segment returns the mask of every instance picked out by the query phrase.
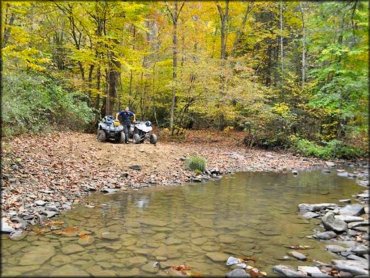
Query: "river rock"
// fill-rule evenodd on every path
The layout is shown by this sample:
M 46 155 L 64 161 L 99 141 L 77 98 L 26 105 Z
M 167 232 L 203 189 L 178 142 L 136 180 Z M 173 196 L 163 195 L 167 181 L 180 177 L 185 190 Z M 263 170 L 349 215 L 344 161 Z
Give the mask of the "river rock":
M 347 230 L 347 223 L 339 219 L 336 219 L 333 212 L 327 212 L 321 219 L 324 226 L 326 230 L 332 230 L 336 232 L 342 232 Z
M 313 237 L 319 239 L 324 240 L 328 240 L 336 237 L 338 235 L 335 232 L 331 231 L 324 231 L 326 232 L 321 232 L 314 235 Z
M 231 256 L 227 259 L 226 264 L 228 266 L 240 263 L 242 261 L 239 259 Z
M 134 266 L 141 265 L 145 264 L 147 261 L 148 260 L 144 257 L 140 256 L 135 256 L 137 257 L 132 257 L 128 259 L 127 260 L 127 265 L 130 267 Z
M 116 276 L 116 273 L 114 271 L 110 270 L 105 270 L 99 265 L 95 265 L 90 267 L 86 270 L 93 276 L 97 276 L 108 277 Z
M 181 244 L 182 242 L 180 239 L 174 238 L 171 237 L 171 238 L 166 239 L 165 244 L 170 245 L 174 245 Z
M 156 219 L 140 219 L 139 221 L 140 223 L 152 226 L 156 226 L 163 227 L 167 225 L 167 222 Z
M 357 222 L 364 221 L 364 219 L 363 218 L 358 216 L 344 215 L 340 215 L 336 216 L 336 218 L 343 221 L 348 223 L 351 222 Z
M 370 253 L 369 252 L 369 248 L 367 246 L 363 245 L 358 245 L 356 246 L 351 248 L 351 251 L 356 254 L 358 255 L 362 255 Z
M 304 277 L 307 276 L 303 273 L 292 268 L 288 266 L 282 265 L 276 265 L 273 267 L 273 271 L 276 273 L 281 275 L 285 277 Z
M 369 233 L 369 228 L 365 226 L 358 226 L 351 228 L 356 231 Z
M 337 245 L 326 245 L 326 250 L 327 250 L 331 252 L 336 253 L 345 252 L 347 249 L 341 246 Z
M 347 259 L 349 260 L 362 261 L 364 263 L 368 263 L 368 259 L 352 254 L 348 256 Z
M 39 200 L 35 201 L 35 204 L 38 206 L 43 206 L 47 203 L 46 202 L 42 200 Z
M 303 254 L 299 252 L 295 251 L 292 251 L 288 253 L 290 254 L 290 255 L 299 260 L 305 261 L 306 259 L 307 261 L 307 257 Z
M 71 263 L 72 261 L 72 260 L 69 256 L 65 255 L 57 255 L 55 256 L 51 259 L 50 264 L 54 266 L 59 266 Z
M 220 235 L 218 238 L 221 243 L 229 244 L 235 242 L 236 240 L 236 238 L 232 236 L 228 235 Z
M 17 241 L 24 239 L 27 235 L 28 233 L 26 231 L 20 230 L 16 230 L 18 231 L 13 231 L 13 232 L 9 234 L 9 238 L 12 240 Z
M 231 271 L 226 274 L 226 277 L 252 277 L 243 269 L 237 268 L 239 269 L 235 269 Z
M 196 245 L 202 245 L 207 242 L 207 238 L 203 238 L 201 237 L 199 238 L 195 238 L 191 240 L 192 243 Z
M 69 264 L 67 265 L 65 265 L 51 272 L 50 276 L 52 277 L 63 276 L 63 277 L 70 276 L 76 277 L 81 276 L 89 276 L 89 274 L 73 265 Z
M 118 189 L 108 188 L 103 188 L 100 190 L 102 193 L 111 194 L 115 193 L 119 191 Z
M 349 203 L 347 204 L 351 203 L 351 199 L 340 199 L 339 202 L 342 203 Z
M 309 276 L 316 277 L 331 277 L 329 276 L 325 276 L 325 275 L 318 267 L 306 266 L 298 266 L 298 271 L 308 274 Z
M 353 274 L 354 275 L 368 275 L 368 268 L 369 268 L 368 264 L 362 261 L 352 260 L 332 260 L 333 264 L 334 264 L 336 269 L 349 272 Z
M 101 238 L 103 239 L 114 240 L 118 240 L 120 238 L 118 234 L 112 232 L 106 231 L 105 231 L 101 233 Z
M 27 252 L 21 257 L 19 261 L 19 265 L 25 266 L 26 265 L 41 265 L 55 255 L 55 249 L 52 245 L 43 245 L 37 246 L 32 248 L 29 252 Z
M 104 247 L 107 249 L 115 251 L 120 250 L 122 248 L 122 244 L 121 244 L 118 242 L 113 242 L 115 243 L 108 244 Z
M 352 229 L 353 228 L 361 226 L 369 226 L 369 221 L 360 221 L 362 222 L 358 221 L 360 222 L 352 222 L 348 224 L 348 228 Z
M 157 264 L 152 263 L 154 262 L 150 262 L 146 264 L 141 267 L 141 269 L 145 272 L 151 273 L 153 274 L 157 273 L 159 269 L 158 270 Z
M 306 212 L 301 216 L 307 219 L 315 218 L 319 216 L 319 215 L 318 213 L 314 213 L 314 212 L 309 211 L 307 212 Z
M 79 244 L 83 246 L 86 246 L 92 244 L 94 241 L 94 237 L 90 235 L 85 235 L 81 237 L 80 237 L 78 241 Z
M 329 167 L 335 167 L 336 165 L 337 164 L 331 161 L 326 161 L 325 164 Z
M 84 251 L 84 248 L 77 244 L 69 244 L 61 248 L 61 250 L 64 254 L 68 255 Z
M 299 209 L 301 212 L 312 211 L 319 211 L 325 209 L 329 209 L 327 208 L 333 209 L 337 207 L 337 204 L 333 203 L 328 203 L 310 204 L 303 203 L 298 205 Z
M 215 262 L 224 262 L 228 259 L 228 255 L 220 252 L 209 252 L 205 254 L 207 255 L 206 256 L 210 259 Z
M 364 207 L 362 205 L 358 204 L 354 204 L 352 205 L 348 205 L 341 209 L 340 209 L 339 213 L 342 215 L 345 215 L 358 216 L 364 213 Z
M 11 233 L 15 231 L 15 229 L 9 225 L 5 218 L 2 218 L 1 227 L 1 232 L 4 233 Z

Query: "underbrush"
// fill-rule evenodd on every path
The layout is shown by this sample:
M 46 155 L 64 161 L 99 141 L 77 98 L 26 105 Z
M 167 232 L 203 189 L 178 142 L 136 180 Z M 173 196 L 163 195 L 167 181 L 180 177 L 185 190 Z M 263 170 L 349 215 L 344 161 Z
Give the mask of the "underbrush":
M 306 156 L 312 156 L 317 157 L 323 159 L 342 158 L 347 159 L 357 158 L 366 155 L 365 151 L 358 148 L 352 147 L 345 144 L 341 141 L 337 140 L 332 140 L 328 142 L 323 142 L 322 145 L 309 141 L 309 140 L 296 137 L 292 137 L 291 139 L 294 150 L 299 153 Z
M 2 136 L 9 136 L 18 135 L 24 133 L 39 133 L 61 128 L 61 129 L 82 130 L 93 120 L 93 111 L 83 99 L 84 95 L 77 92 L 68 92 L 61 87 L 56 81 L 41 75 L 34 75 L 23 72 L 12 72 L 3 76 L 2 116 Z

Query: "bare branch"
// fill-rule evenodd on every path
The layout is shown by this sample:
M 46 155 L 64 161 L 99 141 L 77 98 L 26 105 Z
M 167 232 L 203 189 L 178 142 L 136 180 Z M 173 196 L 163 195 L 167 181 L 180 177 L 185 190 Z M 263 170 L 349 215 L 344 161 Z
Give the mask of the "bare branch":
M 176 22 L 172 12 L 171 11 L 169 7 L 167 2 L 165 2 L 165 3 L 167 10 L 170 15 L 172 19 L 172 22 L 175 23 Z

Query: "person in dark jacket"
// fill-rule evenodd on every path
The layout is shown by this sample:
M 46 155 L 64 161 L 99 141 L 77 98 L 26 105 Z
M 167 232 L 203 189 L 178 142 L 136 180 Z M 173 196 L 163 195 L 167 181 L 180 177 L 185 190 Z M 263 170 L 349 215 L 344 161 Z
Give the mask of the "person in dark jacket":
M 121 124 L 122 124 L 124 128 L 125 138 L 125 143 L 128 144 L 129 130 L 131 123 L 131 117 L 134 117 L 133 122 L 136 122 L 136 118 L 135 114 L 131 111 L 130 112 L 129 107 L 126 107 L 124 111 L 121 111 L 116 114 L 116 120 L 119 120 Z

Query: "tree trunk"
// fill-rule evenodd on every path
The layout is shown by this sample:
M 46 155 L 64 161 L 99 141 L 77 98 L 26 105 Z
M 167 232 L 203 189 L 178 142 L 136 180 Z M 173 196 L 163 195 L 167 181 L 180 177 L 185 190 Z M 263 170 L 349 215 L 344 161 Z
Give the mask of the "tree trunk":
M 302 69 L 301 84 L 303 90 L 305 86 L 306 74 L 306 28 L 305 24 L 304 9 L 303 4 L 301 1 L 299 4 L 301 13 L 302 25 Z
M 4 48 L 6 46 L 8 41 L 10 37 L 10 28 L 6 26 L 5 25 L 2 45 L 1 47 Z M 13 12 L 10 16 L 10 18 L 8 23 L 5 20 L 5 24 L 7 24 L 9 26 L 13 25 L 14 23 L 15 18 L 15 14 Z M 6 5 L 9 6 L 9 4 Z
M 178 49 L 177 31 L 178 19 L 185 2 L 184 1 L 181 5 L 179 9 L 178 4 L 178 3 L 176 0 L 174 3 L 174 9 L 172 12 L 169 8 L 168 4 L 166 3 L 167 10 L 169 13 L 172 20 L 173 30 L 172 38 L 173 60 L 173 80 L 172 95 L 172 99 L 170 113 L 170 124 L 171 134 L 173 134 L 174 130 L 174 113 L 176 102 L 176 92 L 177 70 L 177 47 Z
M 235 39 L 232 47 L 231 56 L 234 57 L 236 53 L 237 47 L 240 42 L 241 36 L 245 27 L 248 17 L 248 16 L 251 11 L 253 7 L 253 3 L 252 5 L 250 2 L 248 2 L 246 10 L 245 10 L 243 19 L 241 24 L 238 30 L 237 31 Z
M 217 4 L 217 8 L 219 13 L 221 25 L 221 44 L 220 53 L 221 63 L 220 86 L 220 100 L 218 104 L 218 108 L 220 108 L 219 119 L 219 129 L 222 131 L 225 125 L 225 116 L 222 111 L 221 107 L 222 105 L 223 99 L 226 93 L 226 79 L 225 75 L 227 55 L 226 48 L 227 37 L 228 31 L 228 27 L 229 5 L 229 0 L 226 0 L 225 3 L 226 3 L 225 10 L 224 12 L 220 4 Z
M 112 115 L 115 110 L 118 110 L 117 103 L 117 89 L 119 81 L 120 73 L 120 66 L 121 66 L 119 62 L 115 60 L 115 56 L 111 51 L 110 56 L 110 64 L 108 73 L 107 78 L 108 87 L 107 98 L 106 114 L 108 115 Z
M 283 37 L 282 33 L 283 31 L 283 3 L 281 0 L 279 4 L 280 9 L 280 13 L 279 11 L 280 17 L 280 54 L 281 74 L 281 88 L 283 88 L 284 80 L 284 54 Z

